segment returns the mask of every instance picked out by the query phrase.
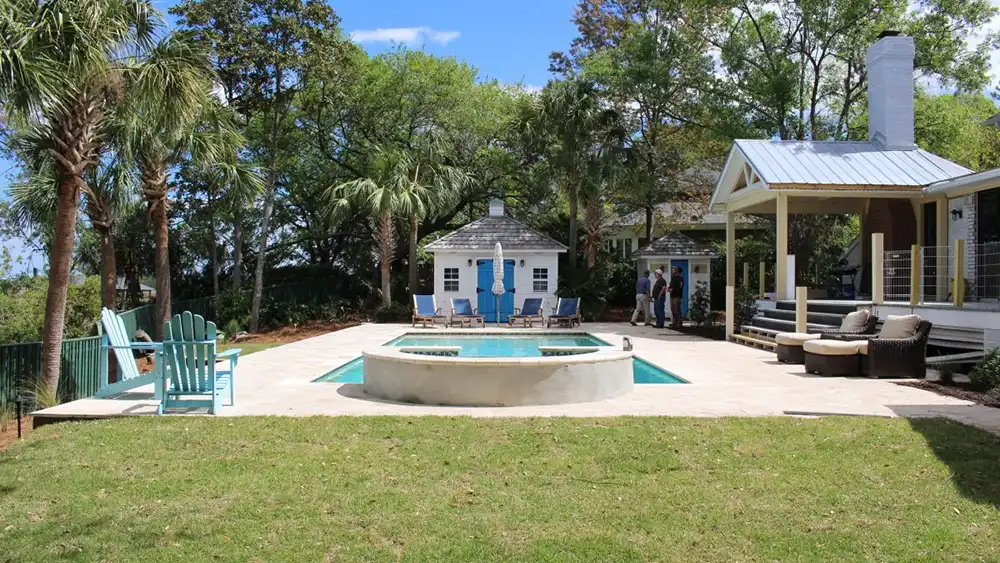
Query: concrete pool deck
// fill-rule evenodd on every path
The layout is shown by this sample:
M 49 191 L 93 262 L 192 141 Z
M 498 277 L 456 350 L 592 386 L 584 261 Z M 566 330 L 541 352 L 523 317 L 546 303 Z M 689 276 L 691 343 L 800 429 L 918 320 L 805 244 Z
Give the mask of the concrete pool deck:
M 236 406 L 223 406 L 221 416 L 260 415 L 427 415 L 492 417 L 570 416 L 575 417 L 634 416 L 812 416 L 835 415 L 895 416 L 941 416 L 1000 433 L 1000 410 L 910 387 L 897 385 L 887 380 L 828 378 L 805 374 L 801 366 L 778 364 L 773 353 L 727 342 L 707 340 L 664 329 L 631 326 L 625 323 L 588 323 L 579 328 L 620 347 L 623 335 L 631 337 L 636 355 L 684 379 L 691 384 L 636 385 L 634 391 L 622 397 L 597 402 L 541 406 L 495 407 L 448 407 L 398 404 L 364 396 L 360 384 L 312 383 L 314 379 L 361 355 L 363 349 L 377 347 L 407 332 L 426 333 L 442 332 L 440 328 L 413 328 L 408 325 L 367 324 L 258 352 L 241 359 L 236 375 Z M 35 413 L 39 418 L 98 418 L 155 414 L 151 386 L 115 399 L 82 399 Z M 522 332 L 568 332 L 554 329 L 528 329 Z M 476 333 L 483 329 L 461 329 L 465 333 Z

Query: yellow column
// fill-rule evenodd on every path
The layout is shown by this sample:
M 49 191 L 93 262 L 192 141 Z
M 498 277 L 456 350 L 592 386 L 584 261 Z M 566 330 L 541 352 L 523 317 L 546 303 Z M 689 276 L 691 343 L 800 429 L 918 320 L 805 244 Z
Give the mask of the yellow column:
M 925 226 L 924 221 L 924 205 L 922 201 L 922 200 L 916 199 L 911 200 L 914 210 L 916 225 L 916 244 L 920 246 L 925 246 L 924 235 L 924 230 Z
M 911 285 L 910 292 L 910 302 L 911 306 L 917 306 L 920 302 L 920 287 L 922 268 L 921 246 L 917 245 L 911 245 L 911 264 L 910 281 Z
M 954 266 L 955 270 L 953 290 L 952 289 L 953 302 L 956 307 L 964 307 L 965 291 L 965 239 L 956 239 L 954 243 Z
M 936 270 L 936 300 L 943 302 L 947 300 L 948 288 L 948 265 L 947 249 L 949 245 L 949 221 L 948 198 L 939 198 L 936 203 L 936 247 L 935 251 L 937 256 L 935 268 Z
M 872 249 L 871 253 L 872 261 L 872 269 L 871 273 L 872 287 L 872 299 L 874 304 L 878 305 L 884 302 L 884 237 L 883 233 L 872 233 Z
M 759 262 L 759 277 L 758 281 L 759 285 L 759 298 L 763 300 L 766 294 L 765 280 L 766 276 L 766 262 Z
M 796 313 L 795 320 L 796 332 L 803 333 L 808 332 L 807 327 L 807 310 L 808 288 L 804 287 L 796 287 L 795 294 L 796 303 L 795 308 Z
M 780 193 L 777 195 L 776 210 L 776 255 L 777 259 L 776 268 L 776 287 L 777 299 L 785 299 L 789 298 L 787 282 L 788 232 L 788 195 Z

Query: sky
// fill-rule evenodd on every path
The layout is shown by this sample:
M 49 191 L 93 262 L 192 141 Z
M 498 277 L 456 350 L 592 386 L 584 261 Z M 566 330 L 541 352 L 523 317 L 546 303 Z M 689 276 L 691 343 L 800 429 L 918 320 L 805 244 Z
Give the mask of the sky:
M 394 44 L 404 44 L 411 48 L 422 48 L 433 54 L 463 59 L 479 69 L 481 78 L 498 80 L 505 83 L 521 83 L 530 89 L 541 88 L 549 79 L 548 56 L 553 50 L 567 50 L 577 31 L 571 20 L 577 0 L 504 0 L 500 1 L 446 0 L 329 0 L 340 18 L 342 29 L 372 54 L 393 48 Z M 23 245 L 15 241 L 3 241 L 15 256 L 20 255 L 28 260 L 18 269 L 25 270 L 42 264 L 41 256 L 26 256 Z M 5 197 L 13 164 L 0 157 L 0 198 Z M 992 58 L 994 85 L 1000 82 L 1000 50 Z M 170 0 L 154 0 L 155 7 L 165 13 L 174 2 Z M 996 19 L 989 31 L 1000 29 L 1000 18 Z M 174 25 L 174 17 L 167 15 L 169 25 Z M 990 0 L 994 4 L 1000 6 L 1000 0 Z

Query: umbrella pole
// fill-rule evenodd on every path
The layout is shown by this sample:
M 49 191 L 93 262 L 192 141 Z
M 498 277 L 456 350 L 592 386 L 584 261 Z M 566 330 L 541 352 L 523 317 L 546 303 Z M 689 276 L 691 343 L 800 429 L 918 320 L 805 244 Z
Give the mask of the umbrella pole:
M 497 305 L 496 307 L 497 323 L 498 329 L 500 326 L 500 320 L 501 322 L 500 313 L 500 295 L 496 296 L 496 301 Z

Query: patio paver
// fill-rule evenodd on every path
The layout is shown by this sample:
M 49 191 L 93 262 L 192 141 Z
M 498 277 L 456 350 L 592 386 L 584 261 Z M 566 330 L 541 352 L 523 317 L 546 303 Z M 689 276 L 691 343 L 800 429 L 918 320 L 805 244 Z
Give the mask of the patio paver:
M 1000 410 L 882 380 L 829 378 L 806 375 L 800 366 L 779 364 L 772 353 L 725 342 L 702 339 L 671 331 L 622 324 L 590 323 L 581 328 L 617 346 L 626 334 L 632 338 L 636 355 L 691 382 L 687 385 L 639 385 L 627 396 L 600 402 L 528 407 L 444 407 L 390 403 L 366 397 L 357 384 L 311 383 L 314 379 L 359 356 L 364 348 L 376 347 L 406 332 L 430 332 L 442 329 L 414 329 L 407 325 L 367 324 L 258 352 L 241 359 L 237 373 L 237 406 L 223 407 L 221 415 L 428 415 L 492 417 L 563 416 L 583 417 L 664 415 L 705 417 L 724 416 L 809 416 L 838 415 L 903 416 L 942 416 L 1000 433 Z M 42 411 L 41 415 L 96 417 L 151 413 L 151 390 L 140 391 L 117 400 L 84 399 Z

